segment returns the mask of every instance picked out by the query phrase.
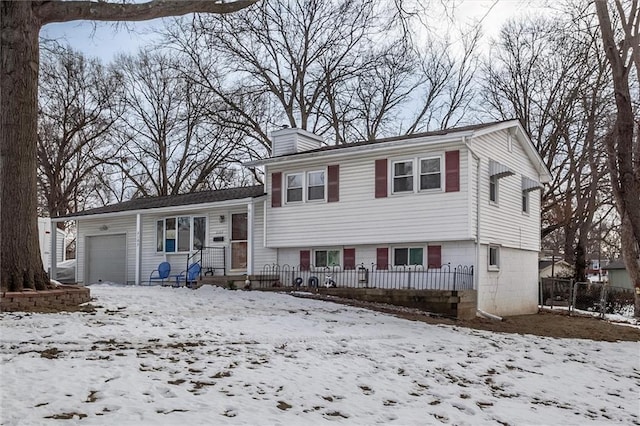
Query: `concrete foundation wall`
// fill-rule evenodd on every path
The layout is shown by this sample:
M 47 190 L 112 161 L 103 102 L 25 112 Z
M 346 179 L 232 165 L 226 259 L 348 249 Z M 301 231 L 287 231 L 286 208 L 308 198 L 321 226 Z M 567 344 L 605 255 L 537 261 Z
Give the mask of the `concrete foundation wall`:
M 317 288 L 314 293 L 370 302 L 382 303 L 419 309 L 428 312 L 463 319 L 473 319 L 476 314 L 476 291 L 472 290 L 455 291 L 443 290 L 404 290 L 382 289 L 350 288 Z M 264 288 L 259 291 L 283 291 L 283 288 Z

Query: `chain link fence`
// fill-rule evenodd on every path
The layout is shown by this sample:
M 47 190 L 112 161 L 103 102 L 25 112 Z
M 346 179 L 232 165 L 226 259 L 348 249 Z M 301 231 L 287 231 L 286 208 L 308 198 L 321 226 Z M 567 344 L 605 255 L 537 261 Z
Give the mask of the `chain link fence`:
M 576 282 L 570 279 L 544 278 L 540 280 L 539 304 L 543 307 L 548 306 L 552 308 L 557 307 L 567 307 L 570 313 L 576 310 L 599 313 L 602 318 L 607 313 L 630 317 L 634 316 L 634 289 L 612 286 L 604 283 Z

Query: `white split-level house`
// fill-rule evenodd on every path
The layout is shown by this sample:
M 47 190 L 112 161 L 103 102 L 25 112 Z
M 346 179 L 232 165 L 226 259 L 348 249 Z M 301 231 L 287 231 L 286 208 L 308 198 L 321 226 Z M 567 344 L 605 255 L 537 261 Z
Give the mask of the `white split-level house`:
M 404 136 L 327 147 L 320 137 L 304 130 L 286 128 L 272 132 L 272 156 L 246 165 L 264 168 L 265 186 L 135 200 L 56 219 L 77 221 L 78 282 L 108 281 L 142 283 L 159 262 L 167 260 L 185 270 L 186 256 L 205 240 L 207 246 L 223 246 L 226 252 L 225 274 L 259 274 L 264 265 L 293 265 L 303 269 L 323 267 L 353 269 L 360 264 L 371 270 L 385 270 L 405 266 L 437 270 L 444 265 L 473 267 L 473 287 L 477 292 L 477 309 L 498 315 L 533 313 L 537 308 L 538 255 L 540 248 L 540 188 L 551 179 L 550 173 L 517 119 Z M 100 276 L 103 270 L 119 276 Z

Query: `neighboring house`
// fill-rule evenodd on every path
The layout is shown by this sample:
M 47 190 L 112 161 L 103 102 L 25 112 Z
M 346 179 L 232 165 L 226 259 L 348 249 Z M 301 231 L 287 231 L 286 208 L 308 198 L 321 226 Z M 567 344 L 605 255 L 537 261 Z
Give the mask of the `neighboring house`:
M 172 267 L 171 274 L 177 274 L 186 269 L 189 256 L 203 246 L 218 248 L 224 253 L 219 265 L 227 273 L 235 275 L 252 274 L 254 264 L 272 263 L 275 259 L 274 252 L 263 247 L 263 209 L 265 196 L 262 185 L 250 187 L 201 192 L 170 196 L 140 198 L 129 201 L 85 211 L 54 219 L 58 221 L 75 220 L 77 228 L 76 273 L 77 282 L 88 284 L 100 282 L 139 284 L 146 283 L 152 271 L 163 261 L 169 261 Z
M 297 266 L 302 270 L 327 267 L 355 270 L 358 264 L 371 271 L 407 266 L 437 271 L 444 265 L 473 267 L 473 286 L 477 291 L 479 309 L 498 315 L 533 313 L 537 310 L 538 255 L 540 248 L 540 187 L 551 179 L 550 174 L 519 122 L 514 120 L 335 146 L 323 146 L 322 138 L 302 129 L 283 129 L 272 132 L 272 157 L 246 165 L 264 167 L 266 186 L 134 200 L 57 219 L 78 221 L 78 281 L 88 283 L 100 278 L 100 268 L 125 274 L 101 280 L 142 283 L 162 259 L 182 266 L 201 238 L 209 245 L 217 244 L 227 252 L 226 274 L 257 274 L 268 264 Z
M 635 288 L 634 287 L 631 278 L 626 268 L 624 261 L 621 259 L 612 262 L 602 268 L 608 273 L 608 281 L 610 286 L 631 289 Z
M 567 262 L 563 260 L 556 260 L 555 262 L 551 260 L 539 260 L 539 277 L 542 278 L 555 277 L 559 277 L 564 278 L 573 277 L 575 274 L 574 268 Z
M 65 240 L 66 234 L 64 230 L 52 227 L 52 222 L 50 218 L 38 218 L 38 225 L 39 243 L 42 262 L 45 271 L 49 271 L 51 264 L 53 247 L 55 247 L 56 259 L 57 264 L 65 260 Z M 52 231 L 55 229 L 56 238 L 52 240 Z M 55 241 L 54 246 L 52 246 L 52 241 Z

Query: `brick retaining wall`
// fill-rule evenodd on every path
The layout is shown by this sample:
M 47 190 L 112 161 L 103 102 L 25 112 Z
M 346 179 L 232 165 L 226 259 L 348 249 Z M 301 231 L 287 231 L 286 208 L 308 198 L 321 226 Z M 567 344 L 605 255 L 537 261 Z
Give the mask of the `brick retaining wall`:
M 0 312 L 25 311 L 33 311 L 72 307 L 76 307 L 82 304 L 90 301 L 90 291 L 88 287 L 72 286 L 65 285 L 51 290 L 39 291 L 3 292 L 0 299 Z

